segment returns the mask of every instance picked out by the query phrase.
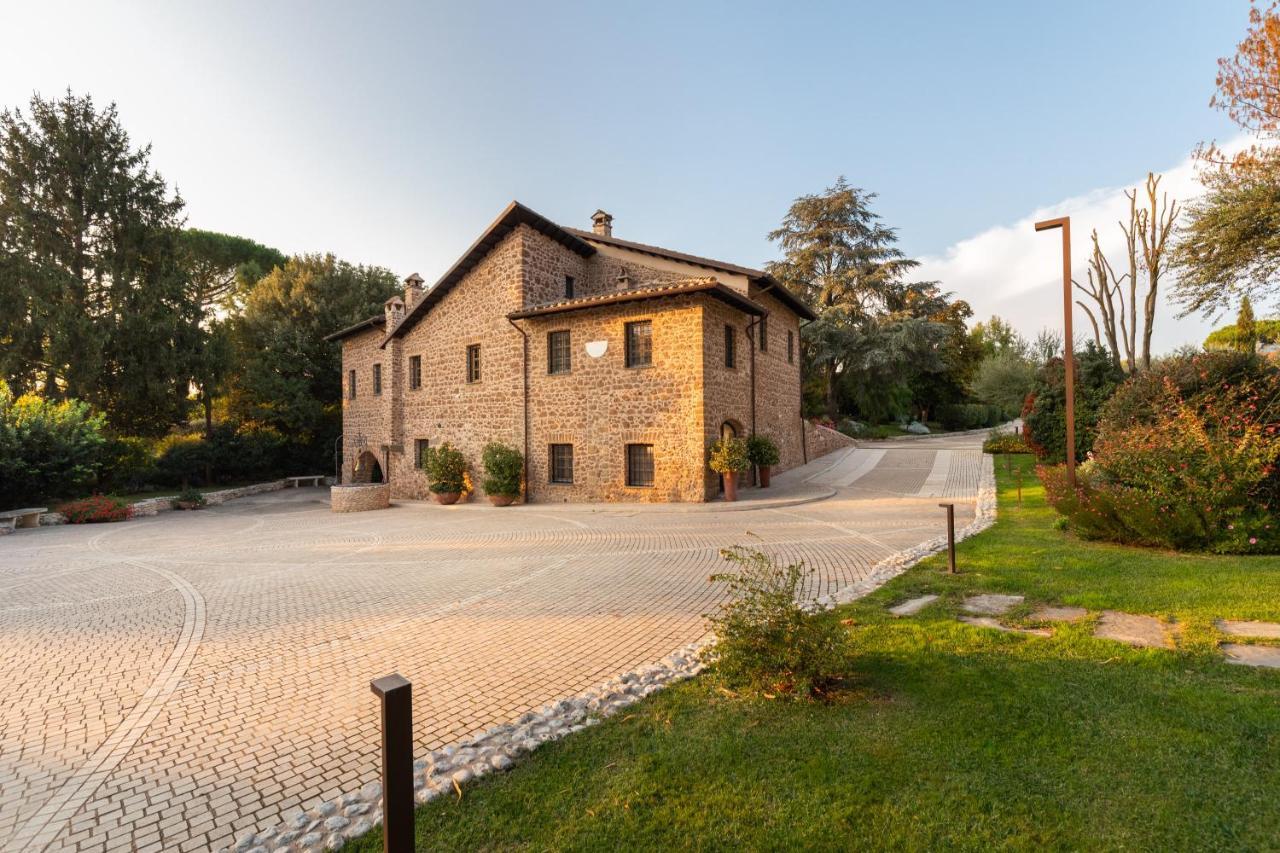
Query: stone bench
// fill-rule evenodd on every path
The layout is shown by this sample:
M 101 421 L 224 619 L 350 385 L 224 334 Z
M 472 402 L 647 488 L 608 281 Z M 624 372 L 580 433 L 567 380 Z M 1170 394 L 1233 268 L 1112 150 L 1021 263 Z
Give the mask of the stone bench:
M 298 488 L 303 485 L 302 481 L 308 481 L 309 486 L 317 487 L 321 485 L 326 475 L 309 475 L 303 476 L 286 477 L 285 479 L 291 481 L 293 488 Z
M 10 532 L 16 528 L 35 528 L 39 526 L 39 518 L 42 513 L 48 512 L 48 508 L 25 508 L 0 512 L 0 528 Z

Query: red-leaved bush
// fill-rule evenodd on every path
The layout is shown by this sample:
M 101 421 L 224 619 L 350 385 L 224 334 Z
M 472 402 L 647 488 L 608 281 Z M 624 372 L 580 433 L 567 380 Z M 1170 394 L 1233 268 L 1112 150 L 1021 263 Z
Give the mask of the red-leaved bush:
M 67 503 L 60 506 L 57 511 L 65 515 L 70 523 L 74 524 L 124 521 L 130 517 L 132 509 L 130 505 L 116 499 L 101 495 L 94 495 L 88 498 Z
M 1280 553 L 1280 370 L 1259 360 L 1231 354 L 1208 353 L 1170 360 L 1152 371 L 1131 378 L 1106 407 L 1090 461 L 1079 467 L 1075 493 L 1068 490 L 1063 467 L 1039 468 L 1049 501 L 1086 537 L 1185 550 L 1210 550 L 1222 553 Z

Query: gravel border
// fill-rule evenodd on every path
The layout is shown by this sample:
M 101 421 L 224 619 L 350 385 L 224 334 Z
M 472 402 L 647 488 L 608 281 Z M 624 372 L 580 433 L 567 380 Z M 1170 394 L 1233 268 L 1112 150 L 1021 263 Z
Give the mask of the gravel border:
M 414 761 L 415 799 L 419 805 L 460 790 L 460 786 L 491 773 L 509 770 L 519 757 L 545 744 L 591 726 L 673 683 L 695 676 L 705 668 L 699 653 L 714 640 L 709 634 L 684 646 L 654 664 L 646 665 L 621 675 L 579 695 L 552 702 L 517 718 L 433 751 Z M 340 848 L 348 840 L 364 834 L 382 821 L 382 788 L 379 782 L 370 782 L 357 791 L 315 805 L 277 825 L 240 834 L 233 846 L 220 848 L 219 853 L 314 853 Z M 947 547 L 944 535 L 895 554 L 875 565 L 865 579 L 814 602 L 824 610 L 863 597 L 921 560 Z M 996 493 L 993 456 L 984 453 L 974 520 L 956 532 L 957 542 L 991 527 L 996 519 Z

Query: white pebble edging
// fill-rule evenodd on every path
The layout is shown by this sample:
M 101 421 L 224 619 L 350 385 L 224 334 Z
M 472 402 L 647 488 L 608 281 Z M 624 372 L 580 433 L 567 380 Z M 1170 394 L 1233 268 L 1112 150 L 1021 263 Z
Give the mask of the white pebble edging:
M 414 761 L 415 801 L 421 805 L 489 773 L 509 770 L 520 755 L 593 725 L 673 683 L 690 678 L 705 669 L 701 652 L 712 644 L 714 636 L 709 634 L 656 662 L 621 675 L 579 695 L 549 703 L 516 719 L 433 751 Z M 336 848 L 382 823 L 382 790 L 379 782 L 370 782 L 358 791 L 316 805 L 260 832 L 245 831 L 230 848 L 221 848 L 220 853 L 315 853 Z M 897 554 L 875 565 L 867 578 L 815 603 L 825 609 L 862 597 L 926 557 L 947 547 L 943 536 Z M 956 533 L 959 541 L 991 527 L 997 515 L 993 457 L 984 453 L 974 520 Z

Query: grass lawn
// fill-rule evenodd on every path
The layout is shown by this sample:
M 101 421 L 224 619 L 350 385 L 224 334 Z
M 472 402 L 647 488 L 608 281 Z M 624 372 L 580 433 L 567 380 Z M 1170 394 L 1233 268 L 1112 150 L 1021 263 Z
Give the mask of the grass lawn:
M 940 574 L 941 560 L 930 559 L 862 601 L 840 608 L 861 657 L 849 691 L 835 704 L 793 704 L 728 696 L 707 676 L 669 688 L 599 726 L 540 749 L 507 774 L 492 776 L 418 809 L 418 849 L 890 848 L 911 849 L 1276 849 L 1280 835 L 1280 672 L 1226 665 L 1215 651 L 1214 617 L 1280 619 L 1280 558 L 1185 556 L 1082 542 L 1057 529 L 1032 474 L 1024 475 L 1023 506 L 1016 505 L 1012 477 L 998 458 L 1001 516 L 995 528 L 958 546 L 959 576 Z M 960 597 L 978 591 L 1021 593 L 1029 600 L 1156 614 L 1182 626 L 1178 651 L 1138 650 L 1089 636 L 1090 622 L 1059 627 L 1051 639 L 1004 634 L 955 622 Z M 925 591 L 943 599 L 914 618 L 893 619 L 884 607 Z M 380 831 L 347 845 L 350 851 L 381 851 Z

